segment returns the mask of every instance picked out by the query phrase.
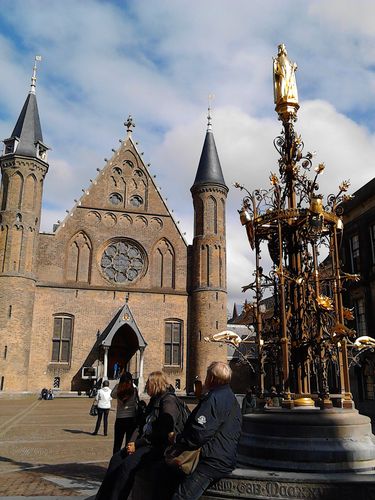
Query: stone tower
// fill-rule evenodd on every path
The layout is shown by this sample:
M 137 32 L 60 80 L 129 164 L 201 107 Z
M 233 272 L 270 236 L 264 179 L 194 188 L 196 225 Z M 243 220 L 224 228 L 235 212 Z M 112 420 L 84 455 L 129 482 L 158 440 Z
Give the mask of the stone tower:
M 195 180 L 191 190 L 194 208 L 194 237 L 190 255 L 190 294 L 189 312 L 190 316 L 189 355 L 189 370 L 190 391 L 196 376 L 204 383 L 207 366 L 213 361 L 219 360 L 226 362 L 227 358 L 226 344 L 210 343 L 204 342 L 204 337 L 225 330 L 227 321 L 226 311 L 227 303 L 226 280 L 226 237 L 225 210 L 228 188 L 225 183 L 219 159 L 217 152 L 209 116 L 209 120 L 205 139 Z
M 28 372 L 36 279 L 35 272 L 35 259 L 40 223 L 43 182 L 48 169 L 47 156 L 47 148 L 43 142 L 36 98 L 36 64 L 34 64 L 30 90 L 10 138 L 4 140 L 4 149 L 0 161 L 2 177 L 0 199 L 0 370 L 0 390 L 9 387 L 24 389 L 28 387 Z

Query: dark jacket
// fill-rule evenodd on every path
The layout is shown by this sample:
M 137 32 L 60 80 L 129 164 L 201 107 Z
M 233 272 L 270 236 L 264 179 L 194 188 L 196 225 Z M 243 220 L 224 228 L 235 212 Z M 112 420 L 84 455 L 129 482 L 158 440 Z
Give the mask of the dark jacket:
M 257 403 L 257 399 L 256 395 L 251 393 L 247 393 L 243 399 L 242 404 L 242 409 L 241 407 L 242 414 L 246 414 L 251 413 L 256 409 Z
M 141 431 L 138 439 L 136 439 L 136 448 L 149 444 L 163 451 L 168 445 L 168 434 L 171 432 L 178 432 L 180 425 L 180 411 L 177 398 L 172 392 L 167 392 L 162 395 L 157 397 L 152 397 L 149 402 L 146 409 L 146 423 Z
M 213 478 L 217 478 L 232 471 L 236 465 L 237 447 L 241 432 L 242 417 L 239 405 L 230 387 L 226 384 L 216 387 L 203 397 L 198 405 L 191 414 L 182 433 L 178 438 L 178 442 L 192 449 L 201 447 L 201 453 L 197 470 Z

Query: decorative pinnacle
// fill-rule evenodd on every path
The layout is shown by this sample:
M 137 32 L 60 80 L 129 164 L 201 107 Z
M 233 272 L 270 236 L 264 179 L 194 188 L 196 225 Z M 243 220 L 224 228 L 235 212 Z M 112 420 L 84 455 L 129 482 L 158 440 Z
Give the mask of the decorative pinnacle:
M 36 76 L 37 64 L 36 66 L 37 61 L 41 61 L 42 60 L 41 56 L 37 55 L 36 54 L 34 62 L 33 71 L 31 79 L 31 84 L 30 93 L 35 94 L 36 92 Z
M 128 137 L 130 137 L 133 130 L 132 130 L 135 126 L 135 124 L 131 115 L 129 115 L 126 122 L 123 124 L 127 127 L 127 131 Z
M 213 94 L 209 94 L 208 97 L 208 106 L 207 125 L 207 131 L 212 131 L 212 125 L 211 108 L 211 104 L 214 97 L 214 95 Z

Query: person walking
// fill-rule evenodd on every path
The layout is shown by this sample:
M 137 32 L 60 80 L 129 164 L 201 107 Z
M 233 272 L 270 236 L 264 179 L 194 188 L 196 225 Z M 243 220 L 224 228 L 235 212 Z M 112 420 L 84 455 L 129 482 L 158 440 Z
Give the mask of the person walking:
M 104 436 L 107 436 L 108 426 L 108 416 L 111 406 L 111 402 L 112 398 L 108 380 L 103 381 L 103 388 L 99 389 L 97 394 L 95 398 L 97 402 L 98 412 L 95 430 L 92 434 L 97 436 L 101 423 L 103 417 L 104 432 Z
M 176 436 L 176 442 L 191 450 L 201 448 L 199 461 L 195 470 L 190 475 L 183 477 L 171 500 L 198 500 L 211 482 L 228 474 L 236 467 L 237 446 L 240 438 L 242 418 L 240 407 L 229 385 L 231 377 L 231 368 L 223 362 L 212 362 L 208 368 L 204 386 L 207 392 L 193 411 L 187 421 L 182 433 Z
M 120 372 L 120 365 L 118 361 L 117 360 L 114 364 L 113 369 L 113 379 L 115 379 L 119 378 Z
M 117 400 L 117 404 L 116 419 L 114 429 L 114 439 L 113 454 L 117 453 L 122 447 L 123 440 L 125 435 L 125 446 L 127 445 L 137 425 L 136 418 L 138 399 L 137 389 L 134 387 L 132 375 L 130 372 L 125 372 L 120 378 L 119 382 L 113 389 L 111 393 L 111 397 Z

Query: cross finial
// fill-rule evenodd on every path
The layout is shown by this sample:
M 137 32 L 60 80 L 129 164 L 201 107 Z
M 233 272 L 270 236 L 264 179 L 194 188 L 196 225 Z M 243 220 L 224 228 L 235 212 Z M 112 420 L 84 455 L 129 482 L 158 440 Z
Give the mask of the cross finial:
M 36 66 L 37 61 L 41 61 L 41 56 L 37 55 L 36 54 L 34 62 L 33 71 L 31 79 L 31 86 L 30 93 L 35 94 L 36 92 L 36 76 L 37 64 Z
M 209 94 L 208 97 L 208 106 L 207 125 L 207 131 L 212 131 L 212 124 L 211 109 L 211 105 L 213 98 L 214 100 L 214 96 L 213 94 Z
M 129 115 L 126 122 L 124 124 L 127 128 L 127 132 L 129 138 L 131 136 L 132 130 L 135 126 L 135 124 L 131 115 Z

